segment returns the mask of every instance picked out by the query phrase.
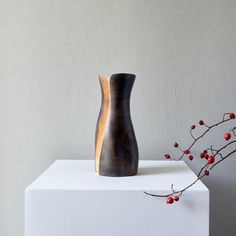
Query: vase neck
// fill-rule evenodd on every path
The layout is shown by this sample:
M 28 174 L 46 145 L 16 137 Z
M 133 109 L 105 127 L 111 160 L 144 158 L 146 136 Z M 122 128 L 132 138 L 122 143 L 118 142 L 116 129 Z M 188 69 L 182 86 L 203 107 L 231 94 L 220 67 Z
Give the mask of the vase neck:
M 131 92 L 135 79 L 135 75 L 131 74 L 113 74 L 115 75 L 107 76 L 99 76 L 101 88 L 102 91 L 103 101 L 108 101 L 111 103 L 129 103 Z

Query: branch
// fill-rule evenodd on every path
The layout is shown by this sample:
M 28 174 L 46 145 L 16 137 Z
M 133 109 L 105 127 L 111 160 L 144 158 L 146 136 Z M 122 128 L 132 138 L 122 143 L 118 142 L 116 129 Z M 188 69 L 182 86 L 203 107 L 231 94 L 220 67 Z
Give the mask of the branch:
M 233 154 L 236 153 L 236 149 L 235 149 L 224 156 L 222 155 L 222 151 L 233 145 L 236 141 L 236 140 L 232 140 L 218 149 L 214 149 L 212 145 L 201 153 L 200 156 L 202 159 L 206 159 L 208 161 L 202 167 L 198 173 L 197 178 L 190 184 L 184 188 L 178 191 L 174 190 L 173 185 L 172 183 L 171 188 L 171 192 L 167 194 L 162 195 L 160 194 L 154 194 L 144 191 L 145 194 L 150 196 L 157 197 L 167 197 L 167 204 L 171 204 L 175 201 L 173 200 L 178 201 L 180 196 L 188 189 L 191 187 L 204 177 L 209 175 L 210 171 L 213 169 L 224 160 Z M 182 153 L 182 154 L 178 159 L 172 158 L 171 158 L 169 154 L 165 154 L 166 159 L 172 159 L 176 161 L 180 160 L 186 155 L 190 154 L 188 159 L 192 160 L 194 158 L 191 154 L 191 148 L 213 128 L 222 124 L 229 121 L 230 120 L 235 119 L 235 114 L 233 113 L 225 113 L 223 116 L 223 120 L 220 121 L 210 126 L 206 125 L 203 120 L 200 120 L 199 123 L 200 125 L 204 125 L 207 129 L 200 135 L 196 138 L 195 137 L 192 133 L 196 126 L 192 125 L 190 130 L 190 134 L 193 139 L 193 141 L 189 147 L 188 149 L 184 150 L 180 147 L 178 143 L 174 143 L 174 147 L 179 149 Z M 229 133 L 224 133 L 224 137 L 227 142 L 230 138 L 231 140 L 231 136 L 230 131 L 234 136 L 236 139 L 236 126 L 229 131 Z M 210 151 L 211 155 L 208 154 L 208 151 Z M 221 158 L 217 160 L 216 159 L 217 157 Z M 225 117 L 228 116 L 228 118 Z
M 207 168 L 209 165 L 210 164 L 206 164 L 200 171 L 198 176 L 195 181 L 194 181 L 190 184 L 184 188 L 180 190 L 176 191 L 173 190 L 173 183 L 171 188 L 172 190 L 172 192 L 164 195 L 152 194 L 145 191 L 143 192 L 146 194 L 155 197 L 170 197 L 170 196 L 178 194 L 179 198 L 183 193 L 183 192 L 190 188 L 191 187 L 197 182 L 205 176 L 209 175 L 209 172 L 205 172 L 201 174 L 201 173 L 203 169 L 207 170 Z M 236 152 L 236 149 L 235 149 L 211 166 L 208 171 L 212 170 L 216 166 L 221 162 L 230 156 L 234 153 Z
M 225 115 L 229 114 L 231 113 L 225 113 L 223 117 L 223 118 L 224 119 L 219 122 L 210 126 L 207 125 L 203 123 L 202 125 L 203 125 L 208 128 L 201 134 L 201 135 L 196 138 L 194 137 L 192 133 L 193 129 L 195 129 L 195 125 L 191 127 L 190 132 L 191 135 L 194 141 L 191 144 L 187 150 L 188 150 L 190 154 L 191 153 L 191 149 L 198 141 L 199 140 L 205 136 L 210 130 L 217 126 L 227 122 L 231 120 L 233 118 L 229 118 L 225 119 Z M 173 158 L 172 159 L 176 161 L 180 160 L 184 157 L 186 153 L 181 149 L 180 148 L 178 149 L 182 151 L 182 155 L 178 158 L 177 159 Z M 198 122 L 201 123 L 201 121 Z

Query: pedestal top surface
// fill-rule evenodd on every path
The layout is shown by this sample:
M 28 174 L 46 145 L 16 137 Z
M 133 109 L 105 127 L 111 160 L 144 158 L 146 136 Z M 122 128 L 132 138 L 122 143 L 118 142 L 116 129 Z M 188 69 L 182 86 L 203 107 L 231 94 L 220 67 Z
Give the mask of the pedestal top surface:
M 171 184 L 174 184 L 174 188 L 180 189 L 192 183 L 196 178 L 196 176 L 190 168 L 182 161 L 175 162 L 173 161 L 139 161 L 139 170 L 137 175 L 128 177 L 110 177 L 100 176 L 95 173 L 95 162 L 92 160 L 57 160 L 26 189 L 27 191 L 32 190 L 146 190 L 169 191 Z M 192 191 L 209 191 L 201 181 L 199 181 L 188 190 Z

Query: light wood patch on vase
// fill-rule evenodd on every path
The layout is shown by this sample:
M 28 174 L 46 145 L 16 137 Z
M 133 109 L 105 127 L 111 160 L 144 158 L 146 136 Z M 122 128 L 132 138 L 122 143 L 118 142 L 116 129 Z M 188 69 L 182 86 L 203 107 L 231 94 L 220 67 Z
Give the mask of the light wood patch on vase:
M 96 165 L 96 172 L 99 173 L 100 156 L 102 148 L 102 146 L 106 131 L 106 127 L 108 119 L 109 119 L 110 107 L 110 76 L 99 76 L 99 78 L 101 85 L 103 96 L 103 100 L 101 110 L 101 116 L 98 122 L 97 130 L 97 134 L 95 147 Z

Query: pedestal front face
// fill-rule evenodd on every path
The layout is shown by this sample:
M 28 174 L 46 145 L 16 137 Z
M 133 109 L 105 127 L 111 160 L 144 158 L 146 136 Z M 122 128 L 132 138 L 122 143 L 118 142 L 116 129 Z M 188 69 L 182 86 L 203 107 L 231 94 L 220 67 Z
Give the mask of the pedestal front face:
M 209 193 L 206 187 L 200 182 L 195 185 L 183 194 L 183 198 L 178 202 L 172 205 L 167 205 L 164 199 L 154 198 L 144 194 L 144 190 L 149 192 L 163 194 L 169 192 L 171 184 L 174 183 L 176 188 L 180 188 L 192 182 L 196 177 L 184 162 L 152 161 L 140 161 L 140 169 L 138 175 L 130 177 L 121 177 L 117 178 L 98 176 L 93 172 L 94 166 L 94 161 L 57 161 L 25 190 L 25 236 L 32 236 L 129 236 L 171 236 L 175 235 L 188 236 L 209 236 Z

